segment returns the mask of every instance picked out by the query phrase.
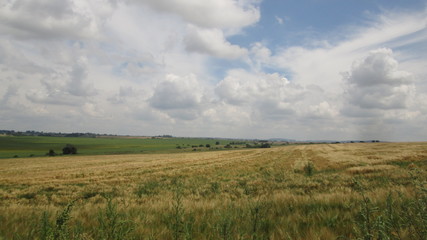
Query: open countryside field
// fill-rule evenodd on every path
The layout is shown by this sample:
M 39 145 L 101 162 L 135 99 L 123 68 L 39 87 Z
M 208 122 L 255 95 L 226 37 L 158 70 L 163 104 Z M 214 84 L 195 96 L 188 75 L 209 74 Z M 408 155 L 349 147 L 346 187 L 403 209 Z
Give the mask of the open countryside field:
M 62 148 L 67 144 L 71 144 L 75 145 L 78 151 L 79 155 L 90 155 L 144 153 L 169 153 L 190 151 L 194 149 L 192 146 L 196 146 L 197 150 L 207 150 L 198 146 L 210 144 L 212 148 L 221 147 L 233 141 L 224 139 L 172 138 L 154 138 L 120 137 L 99 137 L 95 138 L 79 137 L 52 137 L 30 136 L 0 136 L 0 158 L 25 157 L 33 157 L 44 156 L 48 153 L 50 149 L 54 150 L 58 154 L 62 153 Z M 217 140 L 221 145 L 216 147 Z M 176 149 L 178 145 L 181 149 Z
M 44 157 L 0 159 L 0 238 L 9 239 L 427 239 L 427 143 L 353 143 L 347 144 L 291 145 L 264 149 L 247 149 L 228 151 L 211 151 L 192 153 L 146 154 Z

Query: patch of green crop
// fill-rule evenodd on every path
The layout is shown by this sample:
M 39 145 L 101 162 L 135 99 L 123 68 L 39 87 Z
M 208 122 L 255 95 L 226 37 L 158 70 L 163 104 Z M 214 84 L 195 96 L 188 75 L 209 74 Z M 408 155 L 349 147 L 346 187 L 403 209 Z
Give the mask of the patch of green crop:
M 216 146 L 217 139 L 180 138 L 123 138 L 119 137 L 103 138 L 75 137 L 53 137 L 31 136 L 0 136 L 0 158 L 33 157 L 37 157 L 46 156 L 51 149 L 58 155 L 62 155 L 62 149 L 67 144 L 73 144 L 77 149 L 77 154 L 82 155 L 122 154 L 157 153 L 173 153 L 191 151 L 196 148 L 203 151 L 214 150 L 205 146 Z M 227 144 L 231 141 L 221 140 L 221 144 Z

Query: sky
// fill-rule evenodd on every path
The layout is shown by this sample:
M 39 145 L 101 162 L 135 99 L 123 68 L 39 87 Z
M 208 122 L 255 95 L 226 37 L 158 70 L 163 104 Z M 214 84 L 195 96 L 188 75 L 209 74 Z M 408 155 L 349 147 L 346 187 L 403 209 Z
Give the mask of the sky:
M 25 131 L 32 130 L 51 132 L 85 132 L 150 136 L 167 134 L 186 137 L 268 138 L 283 138 L 301 140 L 352 140 L 427 141 L 427 0 L 421 0 L 193 0 L 0 0 L 0 129 Z

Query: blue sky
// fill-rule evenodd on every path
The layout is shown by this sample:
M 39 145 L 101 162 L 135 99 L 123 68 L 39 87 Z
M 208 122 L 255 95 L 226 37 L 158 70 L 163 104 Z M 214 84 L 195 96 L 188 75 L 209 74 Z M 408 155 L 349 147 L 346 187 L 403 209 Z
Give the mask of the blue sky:
M 30 130 L 68 132 L 89 132 L 140 135 L 172 134 L 176 136 L 254 138 L 333 139 L 376 139 L 394 141 L 422 141 L 427 135 L 427 60 L 424 54 L 427 50 L 427 4 L 425 0 L 398 1 L 286 0 L 208 0 L 201 2 L 186 0 L 84 0 L 45 1 L 9 0 L 0 5 L 0 94 L 0 129 Z
M 349 25 L 360 25 L 369 24 L 368 20 L 370 16 L 374 16 L 381 13 L 385 10 L 390 11 L 412 11 L 425 8 L 426 2 L 422 0 L 405 1 L 403 0 L 379 0 L 375 1 L 371 0 L 350 1 L 334 0 L 308 0 L 304 1 L 292 0 L 278 1 L 280 0 L 267 0 L 260 3 L 261 20 L 253 26 L 247 28 L 244 35 L 239 35 L 230 39 L 247 46 L 256 41 L 265 41 L 273 48 L 278 47 L 300 45 L 305 38 L 326 38 L 330 35 Z

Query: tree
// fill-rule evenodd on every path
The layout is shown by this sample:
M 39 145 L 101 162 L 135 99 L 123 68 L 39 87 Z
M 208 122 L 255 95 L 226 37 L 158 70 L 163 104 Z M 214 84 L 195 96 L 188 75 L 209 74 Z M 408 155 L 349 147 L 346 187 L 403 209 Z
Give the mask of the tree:
M 210 144 L 206 144 L 205 146 L 206 148 L 210 148 L 211 147 Z
M 74 146 L 70 144 L 67 144 L 62 150 L 64 155 L 73 154 L 77 154 L 77 148 Z
M 53 149 L 50 149 L 47 155 L 50 156 L 55 156 L 56 154 Z
M 261 144 L 260 148 L 269 148 L 272 146 L 268 143 L 265 143 Z

